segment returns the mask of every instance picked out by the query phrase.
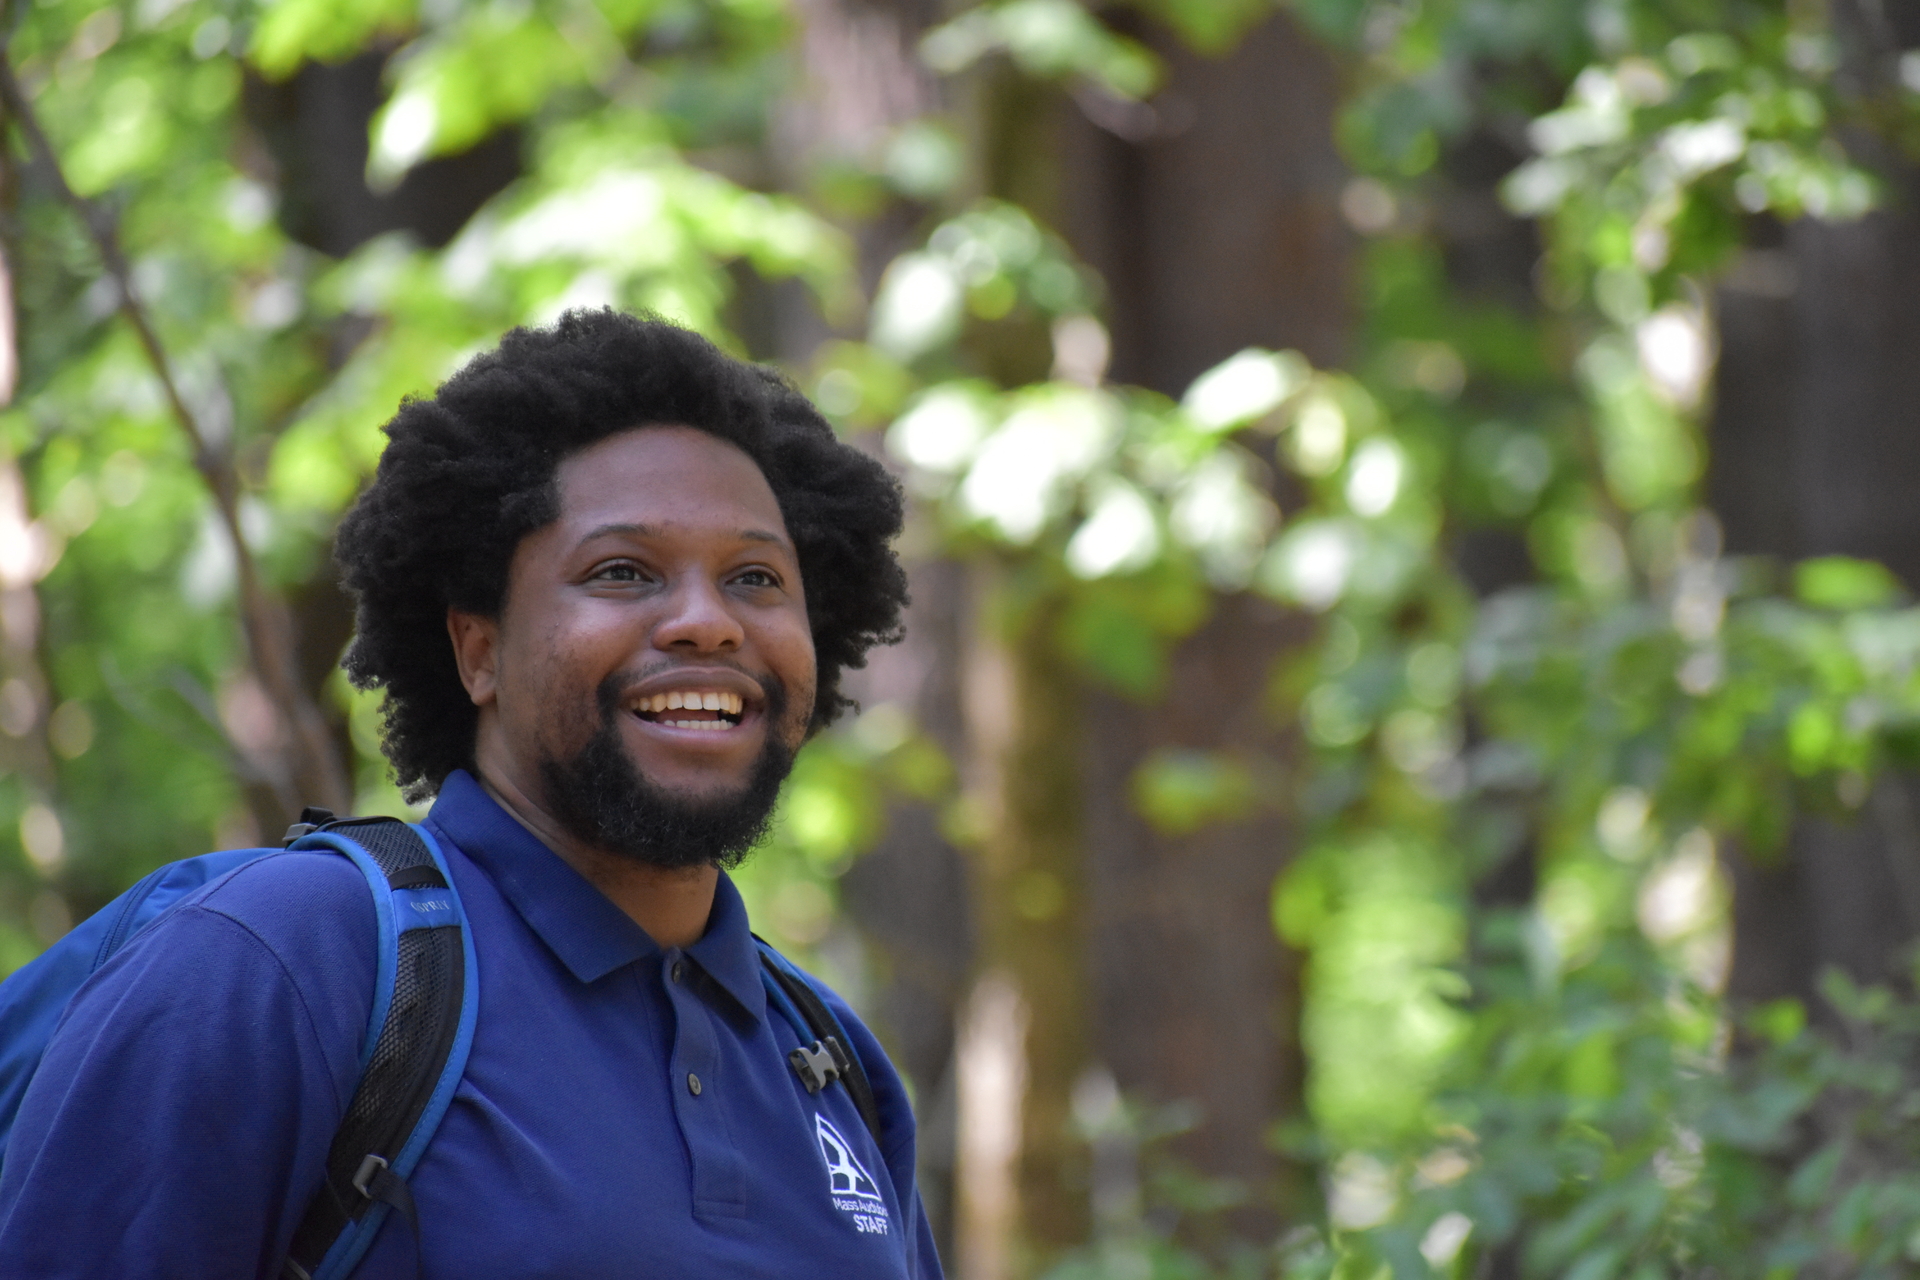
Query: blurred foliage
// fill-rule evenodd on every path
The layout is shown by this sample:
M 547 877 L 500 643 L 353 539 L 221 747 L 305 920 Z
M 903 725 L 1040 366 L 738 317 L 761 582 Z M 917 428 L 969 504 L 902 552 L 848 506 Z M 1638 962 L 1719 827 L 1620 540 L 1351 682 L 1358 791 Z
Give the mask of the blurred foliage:
M 1873 52 L 1828 5 L 1468 4 L 1392 5 L 1305 1 L 1294 10 L 1353 55 L 1358 76 L 1339 135 L 1356 172 L 1342 206 L 1366 239 L 1367 329 L 1347 439 L 1310 467 L 1315 497 L 1279 537 L 1273 585 L 1327 616 L 1321 643 L 1278 677 L 1319 760 L 1302 799 L 1318 834 L 1275 891 L 1276 925 L 1312 958 L 1307 1018 L 1315 1131 L 1298 1143 L 1326 1171 L 1327 1233 L 1288 1264 L 1289 1274 L 1621 1277 L 1907 1273 L 1915 1258 L 1910 1002 L 1830 978 L 1825 993 L 1845 1036 L 1816 1032 L 1795 1002 L 1742 1012 L 1724 1002 L 1732 922 L 1720 853 L 1772 859 L 1800 815 L 1857 815 L 1885 767 L 1915 762 L 1920 620 L 1884 568 L 1833 557 L 1792 568 L 1726 558 L 1700 494 L 1713 337 L 1709 293 L 1763 218 L 1855 218 L 1878 198 L 1869 164 L 1910 147 L 1915 104 L 1896 50 Z M 1533 299 L 1498 302 L 1450 283 L 1434 209 L 1449 196 L 1448 157 L 1477 138 L 1523 139 L 1530 154 L 1498 188 L 1510 213 L 1536 222 L 1541 252 Z M 1454 564 L 1466 536 L 1489 530 L 1526 546 L 1532 581 L 1477 601 Z M 1532 885 L 1504 901 L 1484 889 L 1518 867 Z
M 1260 1243 L 1237 1238 L 1225 1216 L 1247 1202 L 1248 1190 L 1231 1179 L 1207 1178 L 1171 1154 L 1167 1142 L 1194 1127 L 1200 1119 L 1197 1107 L 1187 1102 L 1149 1108 L 1123 1098 L 1110 1075 L 1095 1070 L 1082 1079 L 1073 1096 L 1073 1126 L 1091 1150 L 1092 1238 L 1082 1247 L 1073 1249 L 1042 1273 L 1042 1280 L 1107 1280 L 1114 1277 L 1155 1277 L 1167 1280 L 1205 1280 L 1213 1276 L 1250 1280 L 1270 1273 L 1274 1251 Z
M 1348 59 L 1345 216 L 1363 236 L 1363 325 L 1351 369 L 1317 371 L 1295 353 L 1245 350 L 1173 399 L 1106 381 L 1102 285 L 1029 210 L 973 197 L 962 108 L 903 123 L 864 156 L 772 165 L 772 120 L 799 80 L 797 12 L 776 0 L 542 0 L 415 5 L 404 0 L 14 0 L 7 52 L 75 187 L 117 220 L 141 299 L 240 486 L 247 543 L 270 581 L 296 602 L 326 578 L 328 531 L 379 455 L 378 423 L 507 327 L 602 303 L 661 312 L 741 350 L 743 291 L 796 281 L 831 336 L 790 372 L 850 436 L 880 442 L 903 471 L 930 546 L 1008 567 L 1007 609 L 1052 605 L 1053 640 L 1090 680 L 1143 700 L 1162 692 L 1170 646 L 1206 621 L 1219 594 L 1252 590 L 1321 617 L 1315 644 L 1280 656 L 1267 699 L 1312 752 L 1294 795 L 1310 840 L 1274 892 L 1275 927 L 1307 956 L 1312 1129 L 1286 1139 L 1325 1174 L 1326 1218 L 1264 1243 L 1221 1236 L 1230 1188 L 1140 1172 L 1172 1123 L 1094 1090 L 1075 1107 L 1095 1156 L 1098 1236 L 1056 1276 L 1471 1275 L 1496 1254 L 1528 1276 L 1896 1275 L 1920 1258 L 1920 1186 L 1913 1179 L 1917 1014 L 1889 993 L 1828 983 L 1844 1040 L 1816 1033 L 1796 1005 L 1727 1009 L 1728 901 L 1718 850 L 1769 856 L 1798 814 L 1858 812 L 1880 771 L 1920 749 L 1920 617 L 1880 567 L 1832 558 L 1781 568 L 1725 558 L 1699 495 L 1713 338 L 1708 294 L 1759 218 L 1849 218 L 1872 207 L 1880 185 L 1853 140 L 1912 146 L 1920 54 L 1853 54 L 1826 5 L 1735 0 L 1296 0 L 1290 11 Z M 261 835 L 246 799 L 263 723 L 232 619 L 235 559 L 92 249 L 15 140 L 7 258 L 20 319 L 20 390 L 0 429 L 22 502 L 0 513 L 0 579 L 37 631 L 9 650 L 0 728 L 17 747 L 0 802 L 0 971 L 158 861 Z M 386 98 L 371 127 L 367 181 L 389 190 L 418 164 L 516 129 L 522 170 L 440 249 L 386 234 L 335 260 L 291 240 L 276 219 L 284 181 L 243 111 L 243 92 L 368 50 L 384 55 Z M 740 873 L 757 923 L 858 993 L 859 949 L 835 909 L 836 882 L 901 798 L 943 806 L 957 839 L 969 830 L 953 767 L 897 706 L 874 705 L 804 751 L 770 846 Z M 941 76 L 1003 58 L 1026 74 L 1127 100 L 1151 96 L 1163 71 L 1147 47 L 1073 0 L 1015 0 L 958 9 L 919 49 Z M 1498 302 L 1451 284 L 1435 216 L 1450 151 L 1484 130 L 1527 146 L 1500 193 L 1540 237 L 1536 297 Z M 1292 765 L 1167 751 L 1142 760 L 1127 799 L 1160 830 L 1179 835 L 1273 802 Z M 1223 51 L 1270 10 L 1259 0 L 1153 0 L 1138 6 L 1203 51 Z M 376 706 L 335 679 L 326 688 L 354 750 L 361 808 L 398 809 L 375 746 Z M 1468 532 L 1493 530 L 1527 549 L 1529 584 L 1477 600 L 1455 564 Z M 906 210 L 912 241 L 863 289 L 854 245 L 884 210 Z M 1526 901 L 1476 905 L 1473 886 L 1517 856 L 1537 872 Z M 995 352 L 1009 333 L 1040 363 L 1017 378 Z

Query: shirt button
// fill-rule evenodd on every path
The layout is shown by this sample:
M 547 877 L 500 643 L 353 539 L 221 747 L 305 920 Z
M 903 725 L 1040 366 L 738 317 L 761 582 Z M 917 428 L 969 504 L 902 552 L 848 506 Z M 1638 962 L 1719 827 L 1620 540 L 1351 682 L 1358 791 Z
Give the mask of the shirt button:
M 671 966 L 670 973 L 670 977 L 671 981 L 677 984 L 683 980 L 685 969 L 684 962 L 677 961 Z M 696 1087 L 695 1092 L 699 1092 Z
M 689 1073 L 687 1077 L 687 1083 L 690 1093 L 695 1096 L 699 1096 L 702 1091 L 702 1084 L 697 1074 Z

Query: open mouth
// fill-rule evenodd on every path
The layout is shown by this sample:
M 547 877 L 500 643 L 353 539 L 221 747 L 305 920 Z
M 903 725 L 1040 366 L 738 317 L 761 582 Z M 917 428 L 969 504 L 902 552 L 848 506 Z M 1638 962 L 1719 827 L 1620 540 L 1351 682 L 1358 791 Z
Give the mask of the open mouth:
M 667 727 L 713 732 L 723 731 L 738 725 L 744 716 L 745 704 L 740 695 L 731 692 L 712 690 L 685 690 L 657 694 L 641 699 L 634 710 L 642 720 Z

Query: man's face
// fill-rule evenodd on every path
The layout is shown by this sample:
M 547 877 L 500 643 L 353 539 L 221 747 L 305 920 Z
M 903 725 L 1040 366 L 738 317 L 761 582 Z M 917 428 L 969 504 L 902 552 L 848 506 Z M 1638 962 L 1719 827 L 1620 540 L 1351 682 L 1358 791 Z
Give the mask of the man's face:
M 511 561 L 506 597 L 498 620 L 479 620 L 484 643 L 462 654 L 463 677 L 481 710 L 479 756 L 484 770 L 529 798 L 585 843 L 667 865 L 712 860 L 755 833 L 811 717 L 815 691 L 815 660 L 797 558 L 772 491 L 755 463 L 736 447 L 695 428 L 657 425 L 616 434 L 564 460 L 556 471 L 560 517 L 523 540 Z

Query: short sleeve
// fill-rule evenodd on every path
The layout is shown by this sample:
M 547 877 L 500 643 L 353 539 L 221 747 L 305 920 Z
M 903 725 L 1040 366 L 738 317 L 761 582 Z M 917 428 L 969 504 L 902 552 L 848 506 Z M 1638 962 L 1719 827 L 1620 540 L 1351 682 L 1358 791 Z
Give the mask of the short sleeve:
M 78 992 L 25 1096 L 0 1174 L 0 1252 L 12 1274 L 51 1278 L 135 1275 L 193 1280 L 275 1276 L 298 1219 L 322 1181 L 325 1154 L 358 1075 L 358 1056 L 373 1001 L 376 925 L 370 896 L 358 869 L 334 854 L 288 854 L 262 859 L 214 882 L 137 937 Z

